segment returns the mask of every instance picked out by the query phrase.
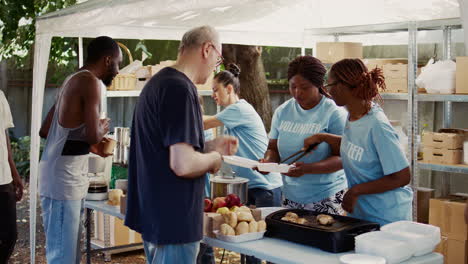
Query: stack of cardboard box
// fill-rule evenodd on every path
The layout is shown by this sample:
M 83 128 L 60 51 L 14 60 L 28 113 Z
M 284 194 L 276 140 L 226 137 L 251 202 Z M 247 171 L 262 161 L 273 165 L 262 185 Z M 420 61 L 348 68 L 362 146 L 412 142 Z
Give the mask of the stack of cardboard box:
M 348 58 L 358 58 L 363 59 L 363 48 L 362 43 L 346 42 L 318 42 L 316 45 L 316 57 L 322 61 L 322 63 L 335 63 L 343 59 Z
M 122 220 L 116 217 L 107 215 L 101 212 L 93 212 L 94 222 L 94 233 L 93 242 L 98 245 L 102 247 L 109 247 L 125 245 L 136 243 L 142 243 L 143 241 L 141 235 L 125 226 Z M 106 216 L 109 225 L 108 244 L 106 244 L 106 239 L 105 228 Z
M 468 262 L 467 250 L 468 230 L 464 218 L 464 212 L 466 204 L 466 199 L 461 197 L 450 197 L 446 198 L 430 199 L 429 224 L 440 227 L 442 238 L 441 242 L 436 249 L 436 251 L 444 255 L 445 264 L 467 264 Z
M 440 129 L 439 133 L 431 132 L 427 132 L 423 133 L 422 141 L 423 145 L 423 158 L 425 162 L 429 163 L 452 164 L 461 164 L 463 160 L 463 143 L 465 139 L 465 131 L 458 129 Z
M 385 78 L 386 90 L 385 92 L 394 93 L 406 93 L 408 90 L 408 83 L 407 79 L 408 73 L 407 59 L 397 58 L 393 59 L 388 58 L 384 59 L 365 59 L 364 62 L 368 68 L 369 71 L 377 67 L 378 68 L 382 69 Z

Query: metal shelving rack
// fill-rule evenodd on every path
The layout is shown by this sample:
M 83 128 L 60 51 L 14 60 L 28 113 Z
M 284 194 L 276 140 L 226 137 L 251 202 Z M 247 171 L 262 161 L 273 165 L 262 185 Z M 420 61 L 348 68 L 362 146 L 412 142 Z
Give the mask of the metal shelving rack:
M 311 29 L 307 30 L 307 34 L 319 36 L 334 36 L 335 41 L 339 41 L 339 36 L 403 32 L 408 32 L 408 93 L 383 93 L 382 96 L 384 100 L 406 100 L 408 103 L 408 118 L 409 122 L 408 133 L 408 143 L 409 147 L 408 156 L 410 163 L 412 178 L 411 184 L 414 189 L 419 186 L 419 169 L 447 172 L 464 173 L 468 173 L 468 166 L 456 165 L 428 164 L 417 161 L 418 151 L 416 144 L 416 138 L 419 133 L 418 126 L 418 102 L 444 102 L 444 127 L 451 127 L 452 121 L 452 102 L 468 102 L 468 95 L 444 94 L 418 94 L 415 82 L 417 70 L 417 35 L 418 31 L 434 30 L 443 30 L 443 59 L 451 59 L 451 30 L 461 28 L 461 19 L 457 18 L 452 19 L 447 19 L 424 21 L 401 23 L 390 23 L 382 24 L 331 28 Z M 413 206 L 413 213 L 415 220 L 417 211 L 416 204 L 414 201 Z M 444 185 L 449 185 L 447 179 L 445 179 Z M 415 192 L 414 200 L 417 201 L 417 193 Z

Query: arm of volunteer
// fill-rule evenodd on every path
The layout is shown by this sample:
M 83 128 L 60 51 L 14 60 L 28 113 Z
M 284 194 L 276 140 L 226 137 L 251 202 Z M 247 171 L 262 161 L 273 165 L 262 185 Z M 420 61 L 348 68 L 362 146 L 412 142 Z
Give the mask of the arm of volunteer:
M 73 80 L 73 82 L 68 82 L 72 85 L 78 85 L 83 88 L 83 99 L 85 118 L 84 122 L 86 126 L 86 131 L 87 141 L 90 145 L 100 143 L 104 136 L 109 130 L 109 120 L 107 119 L 100 120 L 100 84 L 97 79 L 91 76 L 83 75 L 78 78 L 77 80 Z
M 221 154 L 215 151 L 207 153 L 202 153 L 198 152 L 190 145 L 186 143 L 176 143 L 178 144 L 171 145 L 169 149 L 170 151 L 170 166 L 171 168 L 177 176 L 187 178 L 197 178 L 203 175 L 207 172 L 217 171 L 221 165 Z
M 205 130 L 221 126 L 224 124 L 221 121 L 216 118 L 216 116 L 209 116 L 205 115 L 203 116 L 203 120 L 204 130 Z
M 275 139 L 270 139 L 269 142 L 267 149 L 264 155 L 263 162 L 273 162 L 277 163 L 280 162 L 280 157 L 277 142 L 279 140 Z
M 305 149 L 314 144 L 319 143 L 325 142 L 329 144 L 331 148 L 332 152 L 332 154 L 336 156 L 340 156 L 340 151 L 341 139 L 342 137 L 337 135 L 326 133 L 319 133 L 305 139 L 304 142 L 304 147 Z
M 46 139 L 48 135 L 49 131 L 53 118 L 55 110 L 55 104 L 54 104 L 49 111 L 41 126 L 39 133 L 40 137 Z
M 352 213 L 355 204 L 359 196 L 362 195 L 382 193 L 402 187 L 407 186 L 410 182 L 410 173 L 409 166 L 399 171 L 383 177 L 376 180 L 356 185 L 351 188 L 347 191 L 343 200 L 343 208 L 347 211 Z

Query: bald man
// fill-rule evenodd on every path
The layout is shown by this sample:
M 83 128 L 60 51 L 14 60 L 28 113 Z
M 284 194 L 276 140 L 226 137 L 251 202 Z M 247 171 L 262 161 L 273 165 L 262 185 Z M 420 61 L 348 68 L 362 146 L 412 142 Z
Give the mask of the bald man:
M 175 263 L 195 263 L 203 233 L 203 203 L 206 172 L 214 173 L 218 171 L 221 165 L 221 155 L 233 155 L 237 149 L 237 139 L 230 137 L 223 137 L 204 143 L 202 115 L 195 84 L 204 84 L 218 65 L 222 64 L 221 44 L 217 33 L 212 27 L 202 26 L 191 30 L 185 33 L 181 41 L 177 61 L 175 65 L 163 69 L 153 76 L 142 91 L 133 118 L 129 164 L 128 203 L 125 221 L 126 225 L 142 234 L 148 264 Z

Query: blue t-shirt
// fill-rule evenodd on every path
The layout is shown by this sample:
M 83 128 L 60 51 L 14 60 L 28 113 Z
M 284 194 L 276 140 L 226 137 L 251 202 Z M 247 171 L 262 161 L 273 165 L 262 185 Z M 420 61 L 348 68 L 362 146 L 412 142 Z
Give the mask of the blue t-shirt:
M 191 179 L 179 177 L 170 169 L 169 146 L 179 143 L 186 143 L 192 145 L 196 151 L 202 152 L 204 148 L 204 142 L 202 116 L 197 91 L 195 86 L 186 75 L 172 68 L 168 67 L 160 71 L 147 83 L 142 91 L 135 109 L 132 125 L 129 164 L 128 202 L 125 223 L 128 227 L 141 233 L 144 240 L 158 245 L 191 243 L 202 239 L 203 215 L 203 203 L 205 180 L 204 173 L 197 178 Z
M 323 96 L 318 105 L 311 109 L 305 110 L 300 106 L 294 98 L 287 101 L 277 108 L 273 116 L 270 134 L 270 139 L 278 139 L 278 148 L 281 159 L 288 157 L 303 148 L 305 138 L 318 133 L 329 133 L 339 135 L 343 132 L 346 116 L 346 112 L 343 108 L 339 107 L 329 98 Z M 283 192 L 286 198 L 298 203 L 306 204 L 320 201 L 331 196 L 347 187 L 346 178 L 342 169 L 336 172 L 327 174 L 306 174 L 298 178 L 283 175 Z M 307 155 L 299 160 L 305 163 L 314 163 L 326 159 L 332 155 L 330 146 L 326 143 L 322 143 L 311 154 Z
M 222 111 L 216 115 L 216 118 L 224 124 L 226 133 L 230 135 L 238 138 L 239 142 L 238 152 L 235 154 L 238 156 L 254 160 L 262 159 L 267 149 L 268 143 L 268 138 L 262 121 L 260 117 L 253 107 L 249 103 L 242 99 L 237 102 L 228 106 Z M 280 187 L 282 184 L 280 175 L 277 173 L 272 173 L 265 175 L 251 169 L 235 166 L 231 166 L 237 177 L 243 177 L 249 179 L 248 188 L 258 188 L 270 190 Z
M 205 176 L 205 197 L 210 197 L 210 179 L 211 175 L 207 173 Z M 213 140 L 214 139 L 213 130 L 211 129 L 207 129 L 209 130 L 204 130 L 205 143 L 207 141 Z
M 348 121 L 342 138 L 340 151 L 344 168 L 348 181 L 350 187 L 359 184 L 376 180 L 385 176 L 402 170 L 409 166 L 408 162 L 402 149 L 397 134 L 380 107 L 375 104 L 367 115 L 358 120 L 352 122 Z M 412 201 L 413 193 L 409 185 L 389 191 L 383 193 L 359 196 L 358 201 L 353 212 L 350 216 L 379 223 L 383 225 L 396 221 L 412 219 Z

